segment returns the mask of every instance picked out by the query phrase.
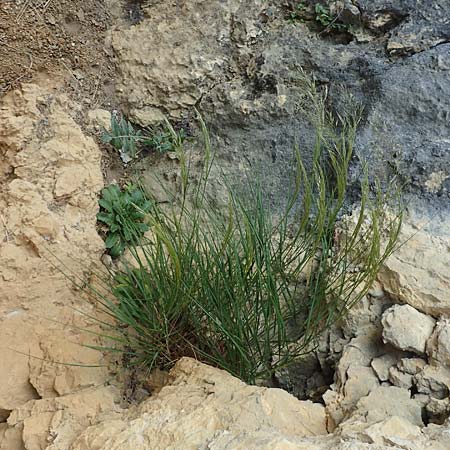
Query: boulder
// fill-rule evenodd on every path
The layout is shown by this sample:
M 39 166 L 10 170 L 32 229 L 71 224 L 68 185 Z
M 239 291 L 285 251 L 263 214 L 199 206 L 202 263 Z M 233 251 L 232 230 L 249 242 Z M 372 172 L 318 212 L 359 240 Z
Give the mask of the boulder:
M 380 386 L 372 391 L 369 395 L 360 399 L 356 406 L 355 410 L 349 418 L 363 418 L 367 424 L 371 424 L 379 422 L 388 417 L 396 416 L 401 417 L 412 424 L 419 427 L 423 426 L 421 411 L 421 406 L 416 401 L 412 399 L 408 390 L 393 386 L 388 387 L 384 386 Z
M 450 249 L 449 230 L 444 219 L 438 231 L 428 231 L 423 227 L 412 227 L 409 223 L 405 223 L 399 241 L 403 243 L 385 263 L 378 276 L 384 288 L 390 295 L 422 312 L 436 316 L 450 314 L 450 298 L 448 294 L 450 287 Z M 423 222 L 431 220 L 423 218 Z
M 391 367 L 389 370 L 389 381 L 395 386 L 405 389 L 410 389 L 412 386 L 413 381 L 413 377 L 411 374 L 405 373 L 401 371 L 396 367 Z
M 401 448 L 407 441 L 413 443 L 415 439 L 420 438 L 422 434 L 420 427 L 414 425 L 404 418 L 396 416 L 391 416 L 367 428 L 363 434 L 367 436 L 369 442 L 375 444 L 388 446 L 397 445 Z
M 8 427 L 6 431 L 25 447 L 17 448 L 31 450 L 58 450 L 70 448 L 70 443 L 77 438 L 78 434 L 91 424 L 96 423 L 106 416 L 110 418 L 121 411 L 117 405 L 120 395 L 119 391 L 111 386 L 102 386 L 86 389 L 60 397 L 37 400 L 32 400 L 13 411 L 7 421 Z
M 422 359 L 418 358 L 403 358 L 398 362 L 397 367 L 398 369 L 406 374 L 415 375 L 421 372 L 421 371 L 426 365 L 426 361 Z
M 382 337 L 385 343 L 389 343 L 401 350 L 410 351 L 420 354 L 425 354 L 426 343 L 433 331 L 435 323 L 434 319 L 418 311 L 409 305 L 394 305 L 383 313 L 382 319 L 383 331 Z

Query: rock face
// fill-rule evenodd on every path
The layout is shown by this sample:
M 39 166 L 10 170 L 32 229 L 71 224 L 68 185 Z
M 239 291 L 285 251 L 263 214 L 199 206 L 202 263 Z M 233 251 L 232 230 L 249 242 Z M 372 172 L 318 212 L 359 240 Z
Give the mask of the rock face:
M 101 189 L 100 152 L 93 140 L 85 136 L 68 113 L 73 108 L 67 98 L 51 89 L 25 84 L 22 89 L 9 94 L 2 99 L 0 105 L 0 168 L 1 178 L 0 201 L 2 238 L 0 244 L 0 418 L 5 420 L 15 408 L 20 407 L 28 401 L 68 394 L 75 390 L 102 382 L 105 376 L 104 369 L 87 369 L 52 362 L 87 364 L 98 364 L 102 357 L 99 352 L 82 348 L 76 343 L 87 343 L 93 340 L 76 329 L 86 325 L 86 319 L 73 308 L 86 311 L 92 308 L 77 295 L 57 266 L 66 265 L 66 270 L 82 275 L 99 256 L 104 245 L 95 230 L 95 216 L 97 209 L 96 193 Z M 17 430 L 7 430 L 8 435 L 15 434 Z
M 118 92 L 132 117 L 144 124 L 160 120 L 162 112 L 176 118 L 189 113 L 195 104 L 204 115 L 216 139 L 215 145 L 223 166 L 237 167 L 272 175 L 264 178 L 268 191 L 277 202 L 281 202 L 290 176 L 289 170 L 294 142 L 298 142 L 307 161 L 312 132 L 299 111 L 303 89 L 299 79 L 300 69 L 312 72 L 320 84 L 328 87 L 330 103 L 341 111 L 348 103 L 343 92 L 348 89 L 354 98 L 366 107 L 357 139 L 358 157 L 370 163 L 371 173 L 385 180 L 386 174 L 393 174 L 407 182 L 412 203 L 442 215 L 448 213 L 449 177 L 448 167 L 450 163 L 448 117 L 450 90 L 450 38 L 445 16 L 447 0 L 360 1 L 355 11 L 355 2 L 331 2 L 334 10 L 352 16 L 361 25 L 349 33 L 346 44 L 337 36 L 318 33 L 311 23 L 290 23 L 280 2 L 252 0 L 244 4 L 236 0 L 225 0 L 218 4 L 203 0 L 188 0 L 181 5 L 149 2 L 144 9 L 145 17 L 140 24 L 128 28 L 120 27 L 111 31 L 110 44 L 119 66 Z M 355 164 L 354 179 L 360 174 Z
M 428 50 L 450 40 L 449 30 L 443 14 L 447 4 L 445 0 L 411 0 L 401 1 L 379 0 L 358 0 L 358 5 L 362 18 L 371 29 L 378 31 L 392 30 L 387 43 L 387 51 L 393 54 L 411 54 Z
M 427 352 L 431 359 L 437 363 L 445 366 L 450 366 L 450 322 L 447 318 L 438 323 L 431 338 L 428 343 Z

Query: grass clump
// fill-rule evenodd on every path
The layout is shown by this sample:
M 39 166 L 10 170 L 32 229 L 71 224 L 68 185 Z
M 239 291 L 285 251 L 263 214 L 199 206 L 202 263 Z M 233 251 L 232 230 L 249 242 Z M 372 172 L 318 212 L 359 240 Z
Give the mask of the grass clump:
M 102 190 L 102 195 L 99 203 L 101 210 L 97 215 L 97 220 L 106 225 L 107 229 L 107 234 L 105 242 L 105 246 L 108 250 L 111 256 L 116 257 L 122 254 L 127 246 L 131 244 L 136 244 L 137 240 L 141 238 L 145 232 L 149 230 L 149 226 L 143 222 L 145 215 L 151 210 L 152 202 L 148 200 L 140 189 L 132 185 L 128 185 L 123 191 L 117 185 L 113 184 Z
M 386 214 L 387 198 L 378 186 L 374 195 L 370 193 L 368 177 L 362 176 L 360 208 L 351 227 L 341 221 L 348 184 L 347 178 L 358 122 L 358 114 L 335 118 L 325 111 L 326 96 L 316 90 L 314 83 L 306 81 L 304 106 L 315 132 L 311 165 L 306 167 L 297 148 L 295 152 L 296 176 L 292 191 L 282 212 L 274 216 L 257 183 L 244 195 L 228 187 L 228 207 L 219 211 L 209 204 L 208 183 L 214 160 L 205 126 L 200 120 L 206 147 L 201 176 L 194 184 L 191 180 L 189 159 L 179 144 L 176 149 L 181 166 L 181 193 L 168 205 L 155 205 L 146 219 L 152 234 L 130 248 L 132 258 L 100 283 L 104 288 L 87 287 L 101 309 L 114 319 L 113 324 L 102 323 L 113 330 L 105 333 L 113 339 L 115 352 L 127 349 L 133 363 L 150 367 L 169 367 L 181 356 L 191 356 L 226 370 L 249 383 L 274 377 L 277 370 L 287 366 L 312 349 L 320 333 L 344 316 L 352 306 L 362 298 L 371 286 L 383 261 L 394 251 L 401 224 L 401 208 L 390 219 Z

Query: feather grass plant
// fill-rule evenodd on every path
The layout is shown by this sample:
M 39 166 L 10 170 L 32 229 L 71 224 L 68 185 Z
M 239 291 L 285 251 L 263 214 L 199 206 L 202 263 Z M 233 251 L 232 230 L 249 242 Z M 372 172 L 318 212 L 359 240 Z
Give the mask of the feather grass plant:
M 348 174 L 358 123 L 358 113 L 334 119 L 325 109 L 326 95 L 318 92 L 313 82 L 307 81 L 305 91 L 308 116 L 316 132 L 310 168 L 305 166 L 299 150 L 295 150 L 296 175 L 294 185 L 283 212 L 277 216 L 273 215 L 258 184 L 251 186 L 245 195 L 227 186 L 228 205 L 225 211 L 214 209 L 208 201 L 208 183 L 214 159 L 206 126 L 200 117 L 205 150 L 201 176 L 194 184 L 191 180 L 189 160 L 173 130 L 181 171 L 181 194 L 168 206 L 155 203 L 145 217 L 150 231 L 130 248 L 131 257 L 107 277 L 101 275 L 99 283 L 87 285 L 86 290 L 112 321 L 102 321 L 104 333 L 113 343 L 105 348 L 115 351 L 126 351 L 133 364 L 167 368 L 182 356 L 190 356 L 226 370 L 250 384 L 273 378 L 277 370 L 287 366 L 312 349 L 319 335 L 327 328 L 339 320 L 365 295 L 372 284 L 383 261 L 395 250 L 402 219 L 402 208 L 397 196 L 383 193 L 379 184 L 371 193 L 367 172 L 362 176 L 360 205 L 352 226 L 344 227 L 342 217 L 348 184 Z M 387 215 L 387 205 L 395 209 L 393 214 Z

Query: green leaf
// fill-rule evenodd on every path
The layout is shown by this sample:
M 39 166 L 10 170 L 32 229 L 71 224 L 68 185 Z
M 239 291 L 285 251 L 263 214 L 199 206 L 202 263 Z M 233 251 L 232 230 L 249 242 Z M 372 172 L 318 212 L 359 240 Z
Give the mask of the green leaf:
M 121 255 L 124 251 L 125 250 L 125 246 L 123 243 L 119 242 L 110 249 L 110 252 L 109 252 L 112 257 L 117 257 Z
M 149 230 L 150 230 L 150 228 L 147 224 L 143 223 L 137 223 L 136 225 L 139 231 L 143 233 L 144 233 Z
M 111 202 L 104 198 L 103 198 L 99 200 L 99 205 L 106 210 L 110 212 L 114 211 L 113 210 L 113 206 Z
M 112 214 L 108 213 L 99 212 L 97 215 L 97 220 L 105 223 L 110 226 L 112 226 L 114 223 Z
M 121 239 L 119 234 L 115 233 L 109 233 L 105 241 L 105 247 L 109 249 L 119 244 Z

